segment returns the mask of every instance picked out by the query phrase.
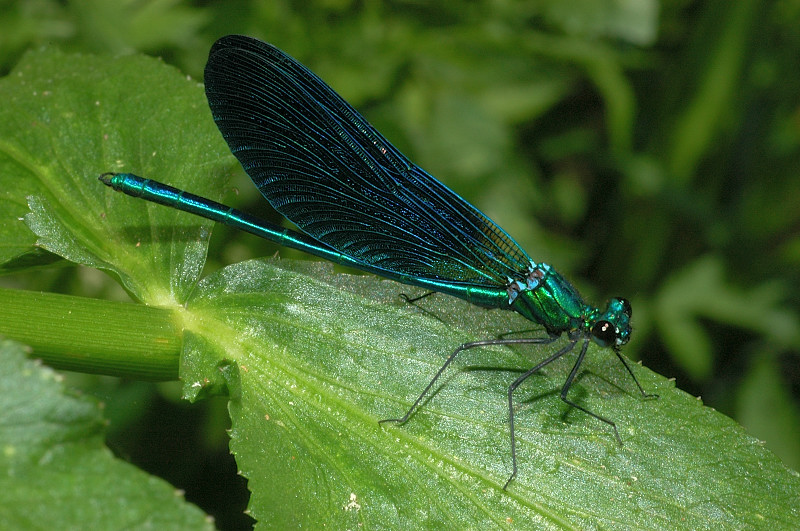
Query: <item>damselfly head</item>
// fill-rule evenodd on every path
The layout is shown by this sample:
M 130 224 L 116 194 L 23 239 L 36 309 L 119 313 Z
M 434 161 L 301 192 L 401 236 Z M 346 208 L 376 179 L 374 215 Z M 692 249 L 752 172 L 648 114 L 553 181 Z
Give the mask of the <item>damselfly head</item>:
M 625 344 L 629 341 L 631 332 L 630 321 L 632 313 L 630 302 L 623 298 L 614 298 L 609 301 L 606 311 L 602 313 L 591 327 L 591 337 L 597 344 L 603 347 L 618 347 Z

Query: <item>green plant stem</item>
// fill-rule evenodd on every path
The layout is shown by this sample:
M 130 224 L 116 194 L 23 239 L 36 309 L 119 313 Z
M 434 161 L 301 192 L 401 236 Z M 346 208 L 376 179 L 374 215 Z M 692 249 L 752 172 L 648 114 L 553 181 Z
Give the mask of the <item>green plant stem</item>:
M 0 322 L 0 334 L 28 345 L 33 349 L 32 354 L 54 368 L 146 380 L 177 380 L 181 347 L 181 331 L 175 311 L 136 304 L 21 290 L 0 289 L 0 307 L 2 311 Z

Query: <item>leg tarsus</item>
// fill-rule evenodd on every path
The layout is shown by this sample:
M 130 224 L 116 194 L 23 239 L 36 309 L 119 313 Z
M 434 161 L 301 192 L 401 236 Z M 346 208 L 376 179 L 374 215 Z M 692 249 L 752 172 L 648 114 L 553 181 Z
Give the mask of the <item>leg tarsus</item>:
M 617 357 L 622 363 L 625 368 L 632 378 L 639 390 L 643 398 L 649 399 L 652 398 L 659 398 L 659 394 L 652 394 L 646 393 L 636 377 L 633 372 L 630 366 L 619 351 L 614 348 L 614 352 Z

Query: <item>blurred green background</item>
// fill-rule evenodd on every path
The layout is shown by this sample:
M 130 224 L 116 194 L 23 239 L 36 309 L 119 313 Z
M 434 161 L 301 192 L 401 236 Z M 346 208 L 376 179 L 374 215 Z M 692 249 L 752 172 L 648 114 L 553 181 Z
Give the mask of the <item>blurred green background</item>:
M 143 53 L 158 56 L 200 81 L 208 50 L 218 36 L 240 32 L 272 42 L 311 68 L 365 114 L 399 149 L 492 217 L 537 260 L 551 263 L 597 305 L 615 294 L 631 299 L 634 310 L 634 337 L 624 354 L 677 381 L 679 387 L 739 421 L 793 468 L 800 469 L 800 82 L 800 0 L 755 1 L 556 0 L 402 1 L 215 1 L 141 0 L 134 2 L 27 0 L 0 2 L 0 74 L 7 75 L 27 49 L 48 45 L 75 52 L 103 54 Z M 70 374 L 72 384 L 105 400 L 110 421 L 108 443 L 117 454 L 172 482 L 226 528 L 245 528 L 247 491 L 227 451 L 225 402 L 219 399 L 192 406 L 180 402 L 178 384 L 149 384 Z M 1 285 L 108 298 L 127 297 L 107 275 L 90 269 L 64 266 L 0 279 Z M 271 255 L 278 249 L 269 243 L 216 226 L 207 271 L 248 258 Z M 243 174 L 237 178 L 241 209 L 278 221 Z M 281 256 L 304 256 L 282 249 Z

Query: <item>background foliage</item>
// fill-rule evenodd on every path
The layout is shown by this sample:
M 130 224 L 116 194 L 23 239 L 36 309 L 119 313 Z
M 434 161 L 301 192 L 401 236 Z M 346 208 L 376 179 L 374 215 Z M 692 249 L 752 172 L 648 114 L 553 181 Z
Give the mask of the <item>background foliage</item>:
M 7 74 L 26 49 L 48 43 L 69 51 L 121 54 L 139 52 L 157 55 L 199 79 L 211 42 L 225 33 L 244 33 L 270 41 L 299 59 L 334 87 L 410 157 L 486 212 L 517 239 L 535 259 L 549 262 L 577 284 L 588 300 L 598 302 L 617 293 L 631 299 L 634 307 L 634 339 L 625 352 L 660 373 L 677 378 L 677 385 L 738 420 L 794 469 L 800 468 L 800 381 L 798 308 L 800 272 L 800 111 L 796 59 L 800 53 L 800 1 L 790 0 L 763 3 L 752 0 L 597 2 L 585 0 L 448 2 L 364 2 L 328 0 L 313 2 L 59 2 L 6 2 L 0 16 L 0 73 Z M 229 489 L 235 469 L 228 457 L 220 403 L 189 407 L 177 401 L 178 387 L 80 376 L 72 383 L 104 399 L 111 422 L 110 444 L 114 450 L 187 491 L 187 498 L 215 515 L 221 525 L 236 525 L 246 497 L 235 503 L 225 496 L 247 496 L 241 482 Z M 62 268 L 2 278 L 4 285 L 113 298 L 127 297 L 110 279 L 92 269 Z M 216 226 L 207 270 L 276 251 L 270 244 Z M 269 213 L 245 179 L 241 181 L 241 208 L 268 217 Z M 187 452 L 183 440 L 196 439 L 195 450 Z M 147 451 L 156 443 L 165 451 L 157 456 Z

